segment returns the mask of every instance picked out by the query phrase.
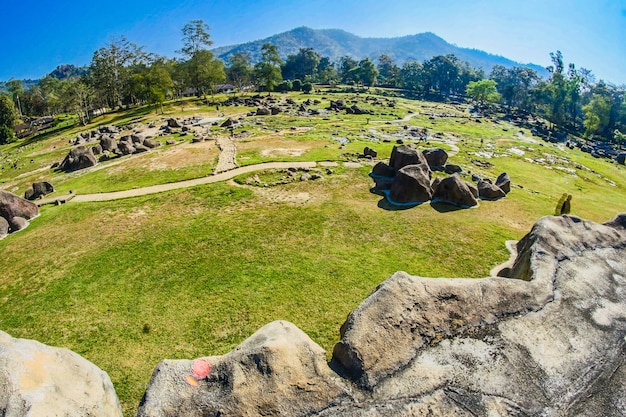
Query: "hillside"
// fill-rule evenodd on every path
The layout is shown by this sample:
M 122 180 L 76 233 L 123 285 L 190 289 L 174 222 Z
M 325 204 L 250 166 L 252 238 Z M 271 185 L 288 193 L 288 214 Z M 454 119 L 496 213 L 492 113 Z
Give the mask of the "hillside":
M 368 56 L 375 61 L 381 54 L 390 55 L 399 66 L 407 61 L 416 61 L 421 62 L 438 55 L 454 54 L 462 60 L 481 68 L 488 72 L 495 65 L 502 65 L 506 67 L 519 66 L 528 66 L 544 77 L 547 73 L 544 67 L 532 64 L 522 64 L 503 57 L 475 49 L 461 48 L 447 42 L 431 32 L 392 38 L 363 38 L 339 29 L 313 29 L 306 27 L 300 27 L 290 31 L 274 35 L 267 38 L 242 44 L 216 48 L 212 51 L 226 62 L 231 54 L 241 52 L 249 55 L 253 63 L 260 61 L 262 44 L 269 43 L 276 45 L 282 58 L 288 55 L 297 53 L 300 48 L 312 48 L 322 55 L 328 57 L 335 62 L 343 56 L 349 56 L 355 59 L 361 59 Z

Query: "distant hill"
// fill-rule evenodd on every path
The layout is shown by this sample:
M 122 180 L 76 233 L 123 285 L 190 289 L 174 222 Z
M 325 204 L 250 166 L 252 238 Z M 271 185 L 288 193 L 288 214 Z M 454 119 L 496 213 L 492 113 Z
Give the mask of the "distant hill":
M 261 59 L 261 48 L 263 44 L 270 43 L 277 46 L 279 53 L 284 60 L 289 54 L 296 54 L 300 48 L 314 48 L 320 55 L 329 57 L 332 61 L 336 62 L 343 56 L 349 56 L 354 59 L 362 59 L 369 56 L 375 62 L 382 53 L 391 56 L 400 67 L 405 61 L 415 61 L 422 62 L 438 55 L 452 54 L 476 67 L 482 68 L 488 73 L 494 65 L 502 65 L 508 68 L 515 66 L 526 66 L 532 68 L 540 75 L 545 77 L 547 73 L 546 69 L 538 65 L 519 63 L 501 56 L 491 54 L 477 49 L 461 48 L 451 44 L 431 32 L 392 38 L 363 38 L 339 29 L 325 29 L 319 30 L 306 27 L 300 27 L 295 29 L 260 40 L 237 45 L 220 47 L 212 50 L 218 57 L 226 62 L 231 54 L 239 52 L 247 53 L 254 64 Z

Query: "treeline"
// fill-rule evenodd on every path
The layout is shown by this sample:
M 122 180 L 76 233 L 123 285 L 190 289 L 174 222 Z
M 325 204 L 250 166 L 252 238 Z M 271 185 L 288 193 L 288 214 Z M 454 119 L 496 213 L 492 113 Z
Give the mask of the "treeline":
M 26 90 L 18 80 L 7 81 L 8 99 L 0 101 L 0 112 L 13 111 L 15 116 L 39 116 L 73 112 L 86 124 L 90 110 L 105 107 L 113 109 L 147 103 L 155 105 L 157 112 L 165 100 L 189 94 L 205 97 L 227 82 L 236 91 L 254 89 L 261 91 L 311 91 L 315 83 L 332 85 L 340 83 L 364 86 L 381 86 L 405 90 L 418 97 L 470 97 L 481 107 L 498 103 L 510 111 L 517 110 L 541 115 L 559 129 L 611 141 L 619 141 L 624 137 L 620 132 L 626 132 L 626 111 L 625 88 L 595 80 L 591 71 L 571 65 L 565 66 L 561 52 L 551 54 L 552 64 L 548 69 L 551 77 L 543 79 L 532 69 L 525 67 L 507 68 L 495 65 L 489 74 L 452 55 L 436 56 L 423 62 L 406 62 L 399 67 L 389 55 L 382 55 L 375 61 L 369 58 L 358 60 L 345 56 L 335 63 L 310 48 L 303 48 L 283 61 L 279 56 L 276 46 L 269 44 L 263 45 L 261 61 L 253 65 L 247 55 L 239 53 L 230 56 L 227 63 L 221 62 L 208 48 L 212 43 L 207 25 L 201 20 L 192 20 L 182 28 L 183 47 L 179 52 L 183 58 L 173 59 L 146 52 L 139 46 L 122 37 L 95 51 L 90 65 L 85 69 L 68 66 L 62 66 Z M 15 109 L 1 110 L 12 105 Z

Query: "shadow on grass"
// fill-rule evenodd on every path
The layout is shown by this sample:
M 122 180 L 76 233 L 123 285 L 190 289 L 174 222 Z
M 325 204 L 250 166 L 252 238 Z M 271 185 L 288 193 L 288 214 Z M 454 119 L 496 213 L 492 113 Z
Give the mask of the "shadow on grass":
M 444 213 L 453 212 L 466 209 L 466 208 L 461 207 L 453 205 L 448 203 L 442 202 L 432 202 L 432 200 L 430 204 L 433 209 L 440 213 Z
M 407 210 L 415 207 L 423 203 L 416 204 L 412 205 L 397 205 L 390 203 L 385 197 L 378 201 L 377 206 L 382 209 L 388 211 L 396 211 Z

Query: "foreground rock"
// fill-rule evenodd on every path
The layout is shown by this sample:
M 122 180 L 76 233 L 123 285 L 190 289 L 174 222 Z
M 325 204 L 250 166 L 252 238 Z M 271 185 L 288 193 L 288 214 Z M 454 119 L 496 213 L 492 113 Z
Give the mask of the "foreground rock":
M 31 201 L 37 199 L 53 192 L 54 192 L 54 186 L 48 182 L 45 181 L 41 182 L 36 182 L 32 184 L 32 187 L 26 190 L 24 198 Z
M 458 174 L 455 174 L 434 183 L 433 184 L 433 200 L 439 202 L 444 202 L 463 208 L 478 206 L 478 202 L 469 184 L 462 180 Z
M 394 203 L 422 203 L 428 201 L 432 198 L 431 179 L 431 173 L 427 165 L 423 164 L 417 165 L 409 165 L 405 166 L 398 171 L 391 186 L 389 197 Z
M 325 363 L 323 351 L 292 325 L 282 322 L 270 323 L 228 355 L 192 361 L 164 361 L 156 368 L 137 416 L 363 416 L 545 416 L 549 415 L 622 416 L 626 413 L 626 233 L 626 213 L 603 225 L 568 216 L 542 218 L 517 246 L 518 254 L 513 267 L 504 271 L 505 276 L 476 279 L 420 278 L 400 271 L 383 283 L 351 314 L 341 328 L 341 340 L 334 349 L 332 368 L 340 372 L 335 375 Z M 210 368 L 210 372 L 194 376 L 194 372 Z M 356 386 L 338 376 L 350 377 Z
M 9 192 L 0 190 L 0 217 L 5 219 L 8 226 L 8 232 L 16 232 L 23 229 L 28 225 L 28 221 L 38 216 L 39 212 L 38 206 L 36 204 L 22 198 Z M 0 236 L 4 227 L 0 226 Z
M 327 366 L 324 350 L 293 324 L 282 321 L 276 321 L 264 326 L 228 355 L 202 358 L 195 361 L 187 360 L 166 360 L 157 365 L 136 416 L 140 417 L 187 416 L 298 416 L 305 410 L 320 412 L 330 403 L 349 398 L 342 381 Z
M 121 408 L 112 384 L 107 374 L 77 354 L 65 349 L 50 347 L 35 341 L 14 338 L 0 330 L 0 415 L 7 417 L 38 416 L 98 416 L 107 417 L 122 416 Z

